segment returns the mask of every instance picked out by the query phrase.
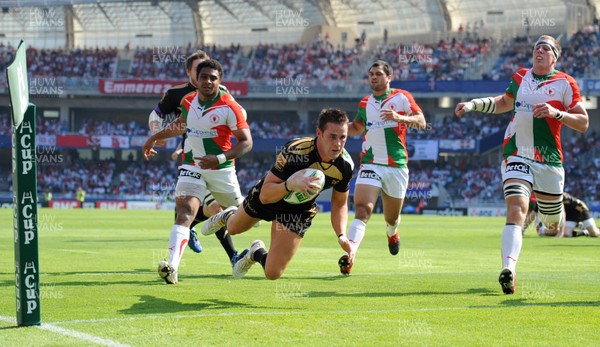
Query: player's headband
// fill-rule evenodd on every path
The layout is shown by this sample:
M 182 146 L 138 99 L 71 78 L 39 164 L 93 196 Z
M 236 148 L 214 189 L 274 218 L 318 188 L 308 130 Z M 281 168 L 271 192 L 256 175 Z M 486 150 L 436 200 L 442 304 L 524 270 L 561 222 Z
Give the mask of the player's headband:
M 535 43 L 535 47 L 537 47 L 539 45 L 546 45 L 550 47 L 554 55 L 556 60 L 558 60 L 559 55 L 558 50 L 551 41 L 548 41 L 540 39 Z

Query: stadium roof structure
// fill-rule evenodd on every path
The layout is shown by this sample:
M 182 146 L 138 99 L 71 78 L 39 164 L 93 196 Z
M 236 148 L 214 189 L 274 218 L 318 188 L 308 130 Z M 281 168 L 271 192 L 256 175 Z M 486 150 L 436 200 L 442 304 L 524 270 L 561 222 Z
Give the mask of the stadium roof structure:
M 326 34 L 343 43 L 362 35 L 368 40 L 380 40 L 387 31 L 389 38 L 398 37 L 408 38 L 428 35 L 432 41 L 451 30 L 456 31 L 461 24 L 484 23 L 486 31 L 501 36 L 507 36 L 523 30 L 526 16 L 534 29 L 569 33 L 572 28 L 565 28 L 566 21 L 575 26 L 589 21 L 595 15 L 588 9 L 595 6 L 586 0 L 507 0 L 502 2 L 494 0 L 232 0 L 50 0 L 9 0 L 2 2 L 0 17 L 0 38 L 10 39 L 23 38 L 36 47 L 58 47 L 111 46 L 122 47 L 128 43 L 134 46 L 202 44 L 228 45 L 232 43 L 253 46 L 260 42 L 279 43 L 308 42 L 318 33 Z M 597 7 L 600 0 L 593 0 Z

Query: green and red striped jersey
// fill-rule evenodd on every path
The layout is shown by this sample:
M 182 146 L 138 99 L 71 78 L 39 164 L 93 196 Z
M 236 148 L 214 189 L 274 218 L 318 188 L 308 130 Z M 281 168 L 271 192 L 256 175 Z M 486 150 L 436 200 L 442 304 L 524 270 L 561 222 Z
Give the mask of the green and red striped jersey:
M 409 115 L 416 112 L 422 112 L 412 96 L 409 92 L 404 90 L 391 88 L 385 94 L 378 96 L 370 95 L 365 97 L 360 101 L 358 110 L 354 122 L 364 127 L 364 135 L 361 156 L 361 163 L 368 164 L 375 164 L 393 167 L 407 168 L 408 157 L 408 153 L 406 145 L 406 134 L 407 128 L 406 124 L 393 121 L 384 121 L 380 119 L 380 111 L 386 109 L 390 109 L 401 115 Z
M 513 76 L 510 84 L 505 93 L 514 99 L 513 117 L 506 130 L 503 145 L 503 157 L 518 156 L 553 166 L 562 166 L 563 156 L 560 136 L 561 122 L 553 118 L 533 118 L 533 105 L 540 103 L 546 103 L 561 111 L 566 111 L 571 109 L 582 100 L 579 89 L 575 80 L 565 73 L 556 70 L 549 74 L 540 76 L 534 74 L 531 69 L 520 69 Z
M 186 140 L 184 146 L 183 167 L 193 171 L 200 171 L 194 161 L 194 156 L 204 156 L 208 154 L 219 155 L 232 148 L 231 136 L 235 130 L 249 128 L 246 119 L 246 112 L 234 99 L 231 95 L 219 89 L 218 94 L 212 99 L 208 101 L 200 101 L 195 93 L 191 94 L 182 101 L 182 116 L 186 123 Z M 220 169 L 234 166 L 234 160 L 229 160 L 222 164 L 218 165 L 216 169 Z

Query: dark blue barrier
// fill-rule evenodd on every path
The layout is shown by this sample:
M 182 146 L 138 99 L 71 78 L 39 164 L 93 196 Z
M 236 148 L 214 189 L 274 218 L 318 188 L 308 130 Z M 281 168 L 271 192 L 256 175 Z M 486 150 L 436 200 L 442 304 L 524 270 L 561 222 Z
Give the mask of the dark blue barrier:
M 391 81 L 391 88 L 398 88 L 407 90 L 412 93 L 423 92 L 441 92 L 456 93 L 475 94 L 488 93 L 491 95 L 496 95 L 504 93 L 509 84 L 509 81 L 468 80 L 462 80 L 458 81 Z
M 485 152 L 501 145 L 503 141 L 504 137 L 504 131 L 500 131 L 480 140 L 479 141 L 479 147 L 478 152 L 481 153 Z

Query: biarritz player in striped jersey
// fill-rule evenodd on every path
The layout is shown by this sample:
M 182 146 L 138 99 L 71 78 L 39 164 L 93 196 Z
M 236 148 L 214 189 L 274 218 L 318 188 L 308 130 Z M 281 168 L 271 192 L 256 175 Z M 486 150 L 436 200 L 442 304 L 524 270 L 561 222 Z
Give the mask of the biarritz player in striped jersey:
M 338 262 L 342 274 L 350 275 L 356 253 L 365 234 L 366 225 L 371 216 L 378 197 L 381 192 L 389 252 L 393 255 L 398 254 L 400 245 L 398 230 L 400 222 L 400 214 L 408 185 L 408 153 L 406 141 L 406 128 L 424 129 L 427 125 L 422 111 L 408 91 L 390 88 L 393 71 L 390 64 L 380 60 L 372 64 L 368 72 L 368 78 L 373 93 L 363 98 L 360 102 L 356 117 L 349 125 L 348 132 L 349 136 L 355 136 L 364 133 L 360 163 L 360 169 L 356 180 L 354 196 L 355 218 L 350 224 L 347 235 L 351 244 L 352 252 L 341 257 Z
M 513 117 L 506 130 L 503 145 L 503 158 L 501 170 L 507 213 L 506 222 L 502 234 L 501 243 L 502 269 L 499 276 L 499 282 L 504 294 L 513 294 L 516 286 L 516 276 L 515 271 L 522 244 L 522 227 L 526 217 L 530 195 L 535 192 L 541 221 L 550 228 L 560 228 L 563 217 L 563 192 L 565 175 L 562 164 L 563 158 L 560 134 L 561 127 L 565 125 L 579 132 L 585 132 L 590 124 L 576 81 L 567 74 L 554 69 L 561 52 L 561 46 L 552 36 L 541 35 L 535 44 L 532 52 L 533 68 L 522 68 L 514 74 L 508 87 L 503 95 L 477 99 L 457 104 L 455 112 L 459 118 L 467 112 L 474 111 L 494 114 L 513 112 Z
M 185 134 L 183 161 L 175 190 L 176 221 L 171 230 L 169 253 L 169 261 L 159 263 L 159 275 L 169 284 L 178 283 L 178 269 L 183 252 L 187 243 L 190 227 L 201 206 L 201 202 L 209 190 L 222 207 L 238 206 L 243 200 L 233 161 L 252 149 L 252 139 L 246 119 L 246 112 L 234 99 L 231 95 L 219 89 L 223 73 L 222 65 L 217 60 L 209 59 L 197 64 L 197 92 L 188 96 L 183 100 L 180 117 L 161 131 L 149 137 L 141 150 L 146 159 L 158 153 L 153 149 L 156 141 Z M 232 135 L 238 142 L 233 144 L 231 140 Z
M 159 102 L 149 116 L 149 120 L 148 124 L 152 134 L 155 134 L 164 129 L 164 124 L 168 124 L 172 122 L 180 116 L 182 111 L 182 102 L 188 97 L 197 92 L 197 65 L 202 62 L 210 58 L 207 53 L 202 50 L 198 50 L 186 58 L 185 65 L 185 71 L 188 78 L 188 83 L 177 85 L 169 89 L 164 93 Z M 195 225 L 202 222 L 212 215 L 222 211 L 221 207 L 209 191 L 207 191 L 207 195 L 201 200 L 201 205 L 196 216 L 191 224 L 188 242 L 188 246 L 196 253 L 200 253 L 202 248 L 195 229 Z M 237 259 L 237 253 L 230 235 L 223 229 L 215 234 L 223 248 L 226 252 L 233 265 Z M 182 139 L 177 148 L 171 156 L 173 160 L 177 160 L 178 156 L 183 152 L 183 148 L 186 137 L 186 134 L 182 134 Z M 155 146 L 161 147 L 165 145 L 165 140 L 157 140 Z M 220 83 L 219 90 L 228 93 L 227 88 Z

